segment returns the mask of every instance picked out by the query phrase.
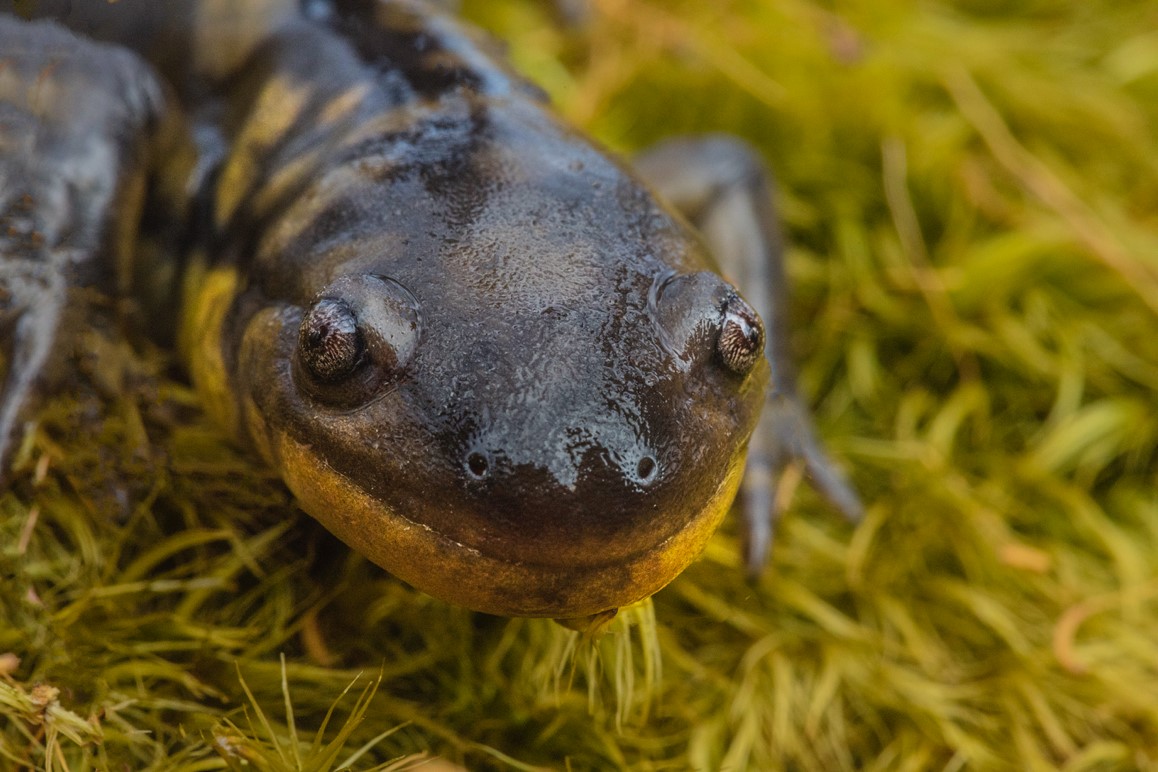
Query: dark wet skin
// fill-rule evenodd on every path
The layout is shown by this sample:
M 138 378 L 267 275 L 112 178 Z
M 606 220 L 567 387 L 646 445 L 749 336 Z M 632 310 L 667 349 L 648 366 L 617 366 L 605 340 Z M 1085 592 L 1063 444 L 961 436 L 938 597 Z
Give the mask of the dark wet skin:
M 305 509 L 358 551 L 423 590 L 468 607 L 499 614 L 574 618 L 600 614 L 649 596 L 676 576 L 698 553 L 733 499 L 769 384 L 764 329 L 756 311 L 717 273 L 698 236 L 626 168 L 554 118 L 536 90 L 493 61 L 469 32 L 419 3 L 336 2 L 274 7 L 246 18 L 233 50 L 188 66 L 172 53 L 155 59 L 174 107 L 189 116 L 191 165 L 156 163 L 150 173 L 160 179 L 192 175 L 194 197 L 173 207 L 187 254 L 182 341 L 195 383 L 222 422 L 280 472 Z M 91 14 L 63 13 L 70 26 L 148 51 L 157 40 L 181 40 L 182 13 L 146 20 L 152 32 L 146 45 L 131 0 Z M 109 224 L 137 216 L 114 200 Z M 160 122 L 153 119 L 138 129 L 144 141 L 153 141 Z M 91 261 L 109 264 L 109 248 L 93 244 Z

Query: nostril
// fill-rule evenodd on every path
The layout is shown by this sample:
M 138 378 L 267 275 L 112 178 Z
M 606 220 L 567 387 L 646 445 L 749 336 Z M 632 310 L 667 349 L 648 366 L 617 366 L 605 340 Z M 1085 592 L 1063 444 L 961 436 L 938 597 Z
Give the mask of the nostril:
M 654 478 L 658 468 L 656 461 L 652 456 L 644 456 L 639 460 L 636 470 L 637 479 L 640 483 L 645 484 L 650 483 Z
M 466 468 L 469 475 L 474 479 L 481 480 L 486 478 L 490 469 L 490 463 L 486 455 L 480 452 L 475 451 L 468 455 L 466 461 Z

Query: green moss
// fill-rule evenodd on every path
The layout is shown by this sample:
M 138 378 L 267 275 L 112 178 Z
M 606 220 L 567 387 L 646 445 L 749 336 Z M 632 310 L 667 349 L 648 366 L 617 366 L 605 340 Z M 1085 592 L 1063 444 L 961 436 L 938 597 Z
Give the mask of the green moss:
M 1158 99 L 1157 10 L 1151 2 L 878 2 L 597 0 L 584 26 L 562 29 L 543 2 L 465 2 L 465 10 L 511 42 L 513 59 L 552 91 L 564 113 L 613 147 L 629 151 L 672 133 L 735 132 L 757 145 L 777 174 L 789 237 L 795 350 L 822 432 L 870 504 L 866 521 L 853 530 L 802 484 L 779 531 L 769 572 L 753 586 L 743 579 L 731 525 L 688 572 L 636 615 L 593 648 L 550 623 L 471 615 L 418 594 L 356 557 L 295 511 L 281 486 L 218 436 L 158 352 L 136 353 L 114 404 L 84 393 L 52 403 L 0 509 L 0 761 L 66 768 L 199 769 L 323 769 L 370 745 L 354 766 L 390 763 L 426 751 L 478 768 L 629 769 L 1158 769 L 1158 334 Z

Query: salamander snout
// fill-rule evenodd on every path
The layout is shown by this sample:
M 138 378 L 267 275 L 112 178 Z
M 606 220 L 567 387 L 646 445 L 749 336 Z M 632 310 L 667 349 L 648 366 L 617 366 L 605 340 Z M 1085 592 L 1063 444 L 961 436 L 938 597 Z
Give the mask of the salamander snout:
M 552 448 L 553 438 L 543 440 L 544 453 L 539 463 L 524 465 L 515 462 L 504 447 L 505 442 L 488 433 L 473 442 L 461 455 L 462 474 L 467 487 L 478 489 L 482 486 L 503 486 L 518 478 L 524 466 L 535 466 L 547 472 L 551 485 L 574 492 L 580 485 L 597 480 L 599 484 L 644 489 L 652 485 L 661 477 L 662 467 L 658 452 L 649 448 L 640 448 L 641 440 L 630 427 L 618 427 L 609 441 L 595 436 L 581 427 L 573 427 L 562 432 L 563 446 Z M 525 438 L 517 438 L 511 445 L 527 442 Z
M 440 442 L 448 467 L 456 469 L 457 490 L 444 495 L 460 501 L 454 521 L 442 527 L 458 530 L 464 522 L 474 523 L 453 537 L 465 541 L 477 534 L 487 535 L 487 547 L 519 562 L 566 565 L 627 561 L 646 553 L 705 518 L 714 520 L 720 514 L 710 505 L 741 452 L 761 403 L 766 376 L 764 327 L 757 313 L 729 284 L 710 272 L 665 275 L 655 282 L 645 304 L 624 303 L 601 319 L 595 335 L 581 334 L 585 320 L 551 315 L 552 323 L 531 315 L 509 321 L 522 345 L 498 349 L 481 340 L 464 339 L 452 358 L 461 363 L 453 392 L 429 401 L 451 419 Z

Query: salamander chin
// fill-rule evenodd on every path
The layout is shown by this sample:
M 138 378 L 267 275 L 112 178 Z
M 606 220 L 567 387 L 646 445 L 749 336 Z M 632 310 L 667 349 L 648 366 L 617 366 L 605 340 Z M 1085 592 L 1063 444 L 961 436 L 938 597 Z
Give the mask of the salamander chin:
M 600 562 L 595 554 L 589 563 L 561 561 L 554 558 L 554 544 L 549 540 L 542 545 L 542 562 L 516 560 L 455 540 L 386 506 L 331 467 L 309 447 L 283 434 L 276 450 L 286 482 L 303 507 L 344 542 L 356 546 L 363 555 L 413 586 L 436 597 L 471 609 L 499 615 L 572 619 L 592 616 L 619 608 L 649 597 L 676 577 L 699 554 L 730 506 L 742 476 L 742 463 L 735 463 L 700 511 L 693 516 L 684 530 L 629 557 Z

